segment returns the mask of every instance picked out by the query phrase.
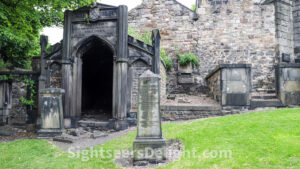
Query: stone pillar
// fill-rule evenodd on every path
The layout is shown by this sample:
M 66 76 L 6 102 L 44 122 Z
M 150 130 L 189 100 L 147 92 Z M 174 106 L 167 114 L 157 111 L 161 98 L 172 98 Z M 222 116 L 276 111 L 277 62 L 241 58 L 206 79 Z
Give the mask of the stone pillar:
M 12 107 L 12 85 L 7 81 L 0 81 L 0 125 L 4 124 L 8 124 L 9 116 L 10 111 Z
M 45 89 L 46 77 L 46 62 L 45 58 L 46 54 L 45 52 L 48 42 L 48 38 L 49 37 L 41 35 L 43 36 L 40 36 L 41 53 L 40 64 L 41 64 L 40 69 L 40 73 L 38 86 L 38 90 L 41 91 L 43 89 Z M 42 115 L 41 114 L 41 97 L 39 94 L 38 99 L 38 116 Z
M 295 1 L 293 2 L 292 2 L 293 10 L 293 34 L 294 46 L 295 62 L 296 63 L 300 63 L 300 40 L 299 36 L 300 30 L 299 24 L 300 26 L 300 17 L 299 13 L 300 5 L 300 1 Z M 292 0 L 291 0 L 288 2 L 292 1 Z
M 127 115 L 127 82 L 128 60 L 128 22 L 127 24 L 128 11 L 127 6 L 121 5 L 118 9 L 118 15 L 119 20 L 118 21 L 118 48 L 116 62 L 116 72 L 117 77 L 114 81 L 116 89 L 114 89 L 114 100 L 113 115 L 116 120 L 115 123 L 114 128 L 117 130 L 121 130 L 126 129 L 128 128 L 128 124 L 126 120 L 125 119 Z
M 139 78 L 138 104 L 137 121 L 137 136 L 133 144 L 134 156 L 134 161 L 148 160 L 149 161 L 161 161 L 166 159 L 166 142 L 162 134 L 161 124 L 160 103 L 160 86 L 159 88 L 160 80 L 160 76 L 153 73 L 149 70 L 145 71 Z
M 67 127 L 75 127 L 77 124 L 77 118 L 76 120 L 74 113 L 76 112 L 72 112 L 70 111 L 71 97 L 72 87 L 71 83 L 72 75 L 71 69 L 72 69 L 70 58 L 71 58 L 71 50 L 70 46 L 71 40 L 71 26 L 72 12 L 68 10 L 66 10 L 64 14 L 64 23 L 63 42 L 62 61 L 62 88 L 65 89 L 64 102 L 64 115 L 66 119 L 70 125 Z
M 276 50 L 276 52 L 278 63 L 287 62 L 294 62 L 294 55 L 293 34 L 293 4 L 292 0 L 285 0 L 283 1 L 279 0 L 275 0 L 277 1 L 273 1 L 275 6 L 275 16 L 276 34 L 278 45 L 275 50 Z
M 152 62 L 152 71 L 156 74 L 160 74 L 160 37 L 161 39 L 160 33 L 158 29 L 154 29 L 152 32 L 152 43 L 154 50 L 154 56 Z
M 65 90 L 63 89 L 51 88 L 46 88 L 48 89 L 43 89 L 39 91 L 39 93 L 41 97 L 41 128 L 38 132 L 38 136 L 41 137 L 53 137 L 62 134 L 63 128 L 64 130 L 63 109 L 62 100 L 62 96 L 65 92 Z

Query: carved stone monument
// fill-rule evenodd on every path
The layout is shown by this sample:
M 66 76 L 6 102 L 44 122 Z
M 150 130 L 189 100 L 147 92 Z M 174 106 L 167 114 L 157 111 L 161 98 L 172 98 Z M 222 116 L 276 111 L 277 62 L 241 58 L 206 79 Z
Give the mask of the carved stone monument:
M 38 132 L 38 136 L 41 137 L 53 137 L 62 134 L 62 132 L 64 128 L 63 117 L 62 96 L 65 92 L 64 89 L 48 88 L 47 89 L 43 89 L 39 92 L 41 97 L 41 128 Z
M 138 101 L 137 124 L 137 136 L 133 144 L 134 156 L 134 161 L 141 161 L 145 160 L 150 161 L 161 161 L 166 159 L 166 142 L 162 134 L 161 124 L 160 105 L 160 76 L 151 72 L 152 71 L 148 70 L 142 74 L 139 78 L 138 95 Z

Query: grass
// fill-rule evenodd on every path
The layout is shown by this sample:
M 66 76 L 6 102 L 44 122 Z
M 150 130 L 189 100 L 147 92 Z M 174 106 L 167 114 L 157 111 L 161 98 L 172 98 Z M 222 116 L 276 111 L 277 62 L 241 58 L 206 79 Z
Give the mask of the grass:
M 183 155 L 180 160 L 160 168 L 300 168 L 300 109 L 283 109 L 277 110 L 237 115 L 190 122 L 163 124 L 163 133 L 167 139 L 179 139 L 183 141 L 186 151 L 192 152 L 193 148 L 196 152 L 195 155 L 202 158 L 190 158 L 186 155 Z M 54 147 L 45 140 L 21 140 L 8 143 L 4 143 L 0 144 L 0 168 L 97 168 L 118 168 L 113 161 L 111 157 L 101 159 L 96 157 L 83 161 L 78 158 L 69 158 L 70 154 L 62 151 Z M 136 134 L 135 132 L 120 138 L 95 147 L 95 149 L 116 150 L 130 149 Z M 224 158 L 219 155 L 215 158 L 204 158 L 203 153 L 224 151 L 229 149 L 232 153 L 231 158 Z M 80 157 L 87 157 L 82 155 L 89 152 L 82 152 Z

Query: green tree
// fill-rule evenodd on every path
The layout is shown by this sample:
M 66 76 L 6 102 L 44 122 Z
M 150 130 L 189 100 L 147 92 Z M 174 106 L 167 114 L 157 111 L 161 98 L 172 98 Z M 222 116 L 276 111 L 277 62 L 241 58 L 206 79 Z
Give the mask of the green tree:
M 1 0 L 0 3 L 0 60 L 11 67 L 20 67 L 25 68 L 30 60 L 30 56 L 39 55 L 39 34 L 43 27 L 51 26 L 54 25 L 61 26 L 63 22 L 63 11 L 69 9 L 75 9 L 87 5 L 91 4 L 94 0 Z

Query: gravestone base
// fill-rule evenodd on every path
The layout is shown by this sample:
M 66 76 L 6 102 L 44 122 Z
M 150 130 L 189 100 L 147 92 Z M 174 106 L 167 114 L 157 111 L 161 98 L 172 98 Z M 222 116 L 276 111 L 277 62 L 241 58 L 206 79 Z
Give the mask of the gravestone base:
M 116 120 L 114 123 L 114 129 L 118 131 L 123 130 L 125 130 L 129 128 L 129 125 L 127 120 Z
M 156 138 L 158 139 L 152 138 L 136 138 L 133 144 L 134 156 L 134 162 L 141 161 L 147 161 L 152 162 L 150 161 L 161 162 L 165 160 L 166 160 L 166 140 L 163 138 Z
M 37 131 L 37 137 L 40 138 L 51 138 L 61 135 L 63 132 L 63 130 L 61 129 L 41 129 Z

